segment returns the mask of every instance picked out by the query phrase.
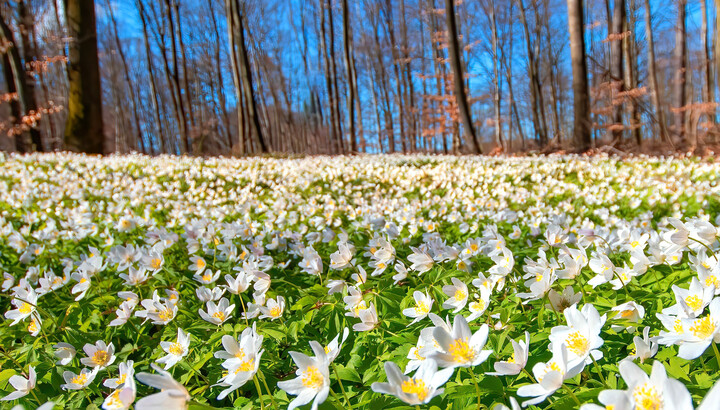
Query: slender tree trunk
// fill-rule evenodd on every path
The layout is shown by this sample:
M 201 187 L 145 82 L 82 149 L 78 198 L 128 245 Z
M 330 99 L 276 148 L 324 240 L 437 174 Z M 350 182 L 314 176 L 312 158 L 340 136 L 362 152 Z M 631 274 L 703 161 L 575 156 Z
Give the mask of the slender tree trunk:
M 195 117 L 193 107 L 192 93 L 188 77 L 188 68 L 186 54 L 186 49 L 183 38 L 182 21 L 179 8 L 179 0 L 173 0 L 173 9 L 175 16 L 175 27 L 178 47 L 180 51 L 180 61 L 183 71 L 183 86 L 186 102 L 184 103 L 187 108 L 187 111 L 190 123 L 191 131 L 195 128 Z M 176 65 L 175 71 L 178 70 Z
M 236 109 L 238 136 L 238 150 L 240 154 L 246 154 L 246 135 L 244 132 L 244 120 L 243 95 L 242 88 L 243 88 L 238 60 L 238 51 L 237 32 L 239 24 L 239 14 L 237 8 L 237 3 L 233 0 L 225 0 L 226 22 L 228 33 L 229 55 L 231 66 L 231 71 L 234 85 L 236 105 Z
M 242 81 L 244 90 L 245 100 L 248 107 L 252 135 L 259 145 L 261 153 L 265 153 L 269 152 L 268 146 L 263 135 L 260 125 L 259 117 L 254 93 L 252 72 L 248 56 L 247 47 L 245 40 L 244 25 L 244 15 L 240 12 L 238 22 L 237 33 L 239 40 L 240 51 L 239 56 Z M 238 3 L 238 11 L 240 11 L 240 6 Z
M 164 135 L 161 118 L 154 71 L 153 63 L 150 46 L 145 10 L 141 0 L 137 0 L 137 2 L 143 30 L 143 36 L 146 60 L 148 67 L 148 75 L 150 83 L 150 95 L 153 113 L 154 115 L 154 129 L 159 145 L 159 152 L 162 153 L 166 152 L 166 139 Z
M 25 79 L 26 88 L 25 99 L 26 113 L 37 112 L 38 107 L 35 90 L 35 78 L 29 66 L 29 62 L 33 62 L 37 60 L 37 54 L 35 45 L 30 38 L 30 34 L 34 32 L 35 22 L 32 14 L 29 10 L 24 0 L 19 0 L 17 5 L 18 11 L 18 16 L 23 26 L 20 32 L 21 48 L 22 48 L 25 65 L 23 72 Z M 43 146 L 41 136 L 37 127 L 32 127 L 29 132 L 34 149 L 38 151 L 43 151 Z
M 537 140 L 541 146 L 545 145 L 547 141 L 547 135 L 545 127 L 543 126 L 544 116 L 541 112 L 542 109 L 540 99 L 542 98 L 537 69 L 536 56 L 533 47 L 532 39 L 530 33 L 522 0 L 517 0 L 520 13 L 520 20 L 523 27 L 524 37 L 525 37 L 528 72 L 530 83 L 530 91 L 531 107 L 533 123 Z
M 410 150 L 413 151 L 416 149 L 417 137 L 417 118 L 415 106 L 414 86 L 411 76 L 411 58 L 409 53 L 410 49 L 408 39 L 408 30 L 406 21 L 405 0 L 400 0 L 400 26 L 401 40 L 402 70 L 405 95 L 404 100 L 404 104 L 409 127 L 408 134 Z
M 702 51 L 702 71 L 704 79 L 703 86 L 703 102 L 714 103 L 714 86 L 712 78 L 712 65 L 710 45 L 708 41 L 708 28 L 707 5 L 707 0 L 700 0 L 702 19 L 701 17 Z M 715 123 L 715 114 L 711 115 L 708 115 L 708 119 L 711 123 Z
M 15 130 L 13 133 L 15 140 L 15 149 L 20 153 L 30 152 L 32 148 L 25 132 L 14 132 L 22 130 L 22 121 L 23 115 L 17 86 L 11 56 L 12 50 L 8 49 L 7 52 L 2 54 L 3 66 L 3 72 L 6 82 L 7 92 L 10 94 L 18 93 L 18 97 L 9 101 L 11 114 Z M 5 22 L 0 22 L 0 25 L 5 25 Z M 1 39 L 5 40 L 4 36 L 0 36 Z M 10 48 L 15 48 L 11 44 Z
M 183 153 L 190 154 L 192 148 L 190 140 L 191 138 L 188 129 L 186 110 L 184 100 L 182 94 L 182 88 L 179 76 L 179 70 L 177 38 L 174 19 L 172 10 L 173 10 L 170 0 L 165 0 L 165 13 L 169 26 L 170 45 L 173 63 L 172 70 L 167 69 L 171 80 L 175 102 L 176 101 L 178 113 L 178 119 L 181 129 Z M 165 50 L 163 54 L 165 57 Z
M 611 57 L 611 70 L 612 91 L 613 125 L 612 129 L 613 141 L 614 144 L 620 142 L 623 136 L 623 125 L 622 112 L 623 108 L 622 99 L 617 95 L 625 90 L 623 67 L 623 56 L 622 47 L 623 41 L 618 38 L 614 38 L 610 41 Z M 625 9 L 626 5 L 624 0 L 614 0 L 612 19 L 610 26 L 610 34 L 614 36 L 621 36 L 623 32 L 623 28 L 625 24 Z
M 622 48 L 623 46 L 624 73 L 624 82 L 626 90 L 633 90 L 637 88 L 636 69 L 635 42 L 634 30 L 629 29 L 635 26 L 635 13 L 634 0 L 630 0 L 630 15 L 626 18 L 623 30 L 630 34 L 623 39 Z M 631 131 L 632 137 L 638 146 L 642 146 L 642 138 L 640 132 L 640 117 L 638 107 L 637 98 L 633 96 L 627 97 L 628 105 L 628 121 Z
M 454 75 L 455 95 L 466 138 L 469 141 L 472 153 L 482 154 L 482 148 L 477 136 L 472 122 L 463 80 L 464 78 L 460 56 L 460 50 L 455 19 L 455 15 L 454 0 L 446 0 L 446 17 L 448 33 L 448 47 L 450 55 L 450 60 Z
M 661 104 L 662 100 L 661 89 L 658 84 L 656 62 L 654 48 L 654 39 L 651 21 L 651 10 L 649 0 L 644 0 L 645 14 L 645 27 L 647 43 L 648 77 L 652 94 L 652 99 L 655 111 L 657 127 L 657 131 L 662 141 L 669 142 L 669 137 L 667 132 L 663 109 Z
M 406 116 L 404 100 L 402 90 L 402 86 L 403 80 L 400 71 L 400 57 L 398 52 L 396 39 L 394 31 L 393 16 L 392 12 L 393 8 L 391 4 L 390 0 L 385 0 L 385 14 L 388 33 L 390 41 L 391 53 L 393 61 L 393 66 L 395 77 L 396 92 L 398 104 L 398 122 L 400 130 L 401 145 L 404 152 L 407 152 L 407 143 L 408 137 L 405 130 Z
M 501 81 L 499 71 L 500 57 L 498 51 L 498 34 L 495 7 L 495 2 L 491 0 L 488 5 L 489 9 L 488 12 L 490 20 L 493 58 L 493 99 L 494 105 L 495 127 L 494 125 L 495 142 L 498 148 L 502 151 L 506 151 L 503 141 L 501 114 L 501 96 L 500 83 Z
M 220 111 L 222 115 L 223 122 L 223 126 L 225 133 L 226 143 L 230 152 L 233 147 L 232 135 L 230 131 L 230 127 L 229 114 L 227 108 L 227 103 L 225 93 L 225 89 L 220 49 L 221 38 L 215 13 L 212 0 L 208 0 L 208 7 L 211 11 L 210 14 L 216 41 L 214 45 L 214 51 L 215 67 L 218 78 L 218 90 L 217 92 L 219 101 Z
M 109 0 L 106 0 L 106 5 L 109 12 L 114 39 L 118 54 L 123 67 L 124 78 L 130 94 L 130 103 L 133 113 L 133 119 L 136 133 L 135 134 L 135 138 L 137 143 L 136 148 L 145 154 L 147 151 L 143 139 L 142 129 L 140 123 L 137 105 L 137 96 L 132 82 L 130 78 L 129 68 L 127 62 L 119 37 L 117 29 L 117 24 L 112 7 Z
M 583 151 L 587 151 L 591 146 L 590 100 L 588 82 L 587 64 L 585 52 L 584 25 L 583 0 L 567 0 L 568 16 L 568 24 L 570 37 L 571 61 L 573 76 L 573 91 L 574 99 L 573 103 L 574 115 L 574 125 L 573 132 L 574 142 L 578 150 Z
M 355 87 L 353 79 L 353 70 L 354 62 L 352 59 L 349 14 L 348 0 L 342 0 L 343 26 L 344 60 L 347 78 L 347 101 L 350 147 L 350 153 L 354 155 L 358 151 L 355 126 Z
M 101 154 L 106 152 L 106 144 L 103 132 L 101 84 L 99 68 L 94 0 L 66 0 L 66 13 L 68 32 L 70 39 L 68 61 L 69 96 L 65 132 L 65 145 L 67 149 L 89 153 Z
M 686 33 L 686 0 L 678 0 L 677 5 L 677 12 L 676 35 L 674 51 L 674 65 L 673 100 L 674 116 L 673 125 L 675 134 L 680 138 L 683 149 L 688 148 L 689 141 L 685 132 L 685 113 L 684 108 L 686 104 L 686 43 L 685 39 Z

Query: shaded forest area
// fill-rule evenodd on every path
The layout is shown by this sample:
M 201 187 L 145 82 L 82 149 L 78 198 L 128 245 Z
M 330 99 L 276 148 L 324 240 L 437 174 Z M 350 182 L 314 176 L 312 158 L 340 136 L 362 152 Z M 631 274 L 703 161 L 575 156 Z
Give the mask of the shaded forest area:
M 720 0 L 586 0 L 2 0 L 0 7 L 0 48 L 2 80 L 0 87 L 0 148 L 24 152 L 68 149 L 93 153 L 121 152 L 245 155 L 263 153 L 334 154 L 393 152 L 474 153 L 569 150 L 578 151 L 607 146 L 629 151 L 701 151 L 720 143 L 717 103 L 720 46 L 717 13 Z

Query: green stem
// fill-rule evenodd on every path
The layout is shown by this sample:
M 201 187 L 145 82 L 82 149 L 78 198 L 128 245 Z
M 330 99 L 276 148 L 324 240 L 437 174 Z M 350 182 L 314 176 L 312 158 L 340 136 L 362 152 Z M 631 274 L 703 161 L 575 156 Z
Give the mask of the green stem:
M 720 366 L 720 351 L 718 351 L 718 349 L 717 344 L 713 342 L 712 344 L 716 359 L 718 363 L 718 366 Z
M 263 373 L 261 371 L 260 375 L 261 381 L 262 379 L 263 384 L 269 395 L 274 409 L 277 410 L 278 408 L 270 389 L 267 383 Z
M 599 365 L 592 355 L 590 355 L 591 358 L 593 362 L 597 372 L 604 386 L 608 389 L 609 389 L 609 385 L 608 385 L 606 380 Z
M 262 396 L 262 390 L 257 380 L 257 377 L 253 377 L 253 380 L 259 397 L 261 408 L 261 410 L 264 410 L 264 402 Z
M 471 376 L 475 389 L 478 402 L 477 403 L 477 409 L 480 410 L 481 406 L 480 395 L 480 390 L 474 373 L 472 369 L 472 367 L 468 367 L 469 372 Z
M 581 403 L 577 397 L 568 386 L 563 384 L 563 386 L 565 389 L 574 400 L 578 406 L 581 406 Z
M 335 375 L 341 390 L 342 394 L 344 398 L 347 403 L 348 409 L 352 409 L 352 406 L 343 386 L 338 372 L 336 367 L 334 363 L 332 363 L 332 365 L 333 371 Z

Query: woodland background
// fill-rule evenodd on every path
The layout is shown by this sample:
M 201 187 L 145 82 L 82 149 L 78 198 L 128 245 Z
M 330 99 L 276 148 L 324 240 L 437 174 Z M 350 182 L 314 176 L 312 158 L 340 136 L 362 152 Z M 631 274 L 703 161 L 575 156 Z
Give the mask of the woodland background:
M 47 151 L 68 149 L 93 153 L 129 152 L 210 155 L 246 155 L 263 153 L 326 154 L 414 152 L 455 153 L 585 151 L 600 147 L 639 152 L 706 151 L 720 142 L 717 105 L 720 46 L 717 13 L 720 0 L 429 0 L 0 0 L 0 148 L 9 151 Z

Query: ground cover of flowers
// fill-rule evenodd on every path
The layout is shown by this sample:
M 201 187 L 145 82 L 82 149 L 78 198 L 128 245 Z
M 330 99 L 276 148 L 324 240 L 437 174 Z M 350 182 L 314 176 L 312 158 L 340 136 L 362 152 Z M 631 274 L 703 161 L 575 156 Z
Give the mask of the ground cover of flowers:
M 125 156 L 95 158 L 65 154 L 3 157 L 0 169 L 0 264 L 3 274 L 0 303 L 5 319 L 0 326 L 0 391 L 3 407 L 136 409 L 211 408 L 279 409 L 284 408 L 362 409 L 395 408 L 519 408 L 706 409 L 720 409 L 720 388 L 714 388 L 720 369 L 720 274 L 719 253 L 720 165 L 710 161 L 683 159 L 581 157 L 497 158 L 414 156 L 284 159 L 215 159 Z

